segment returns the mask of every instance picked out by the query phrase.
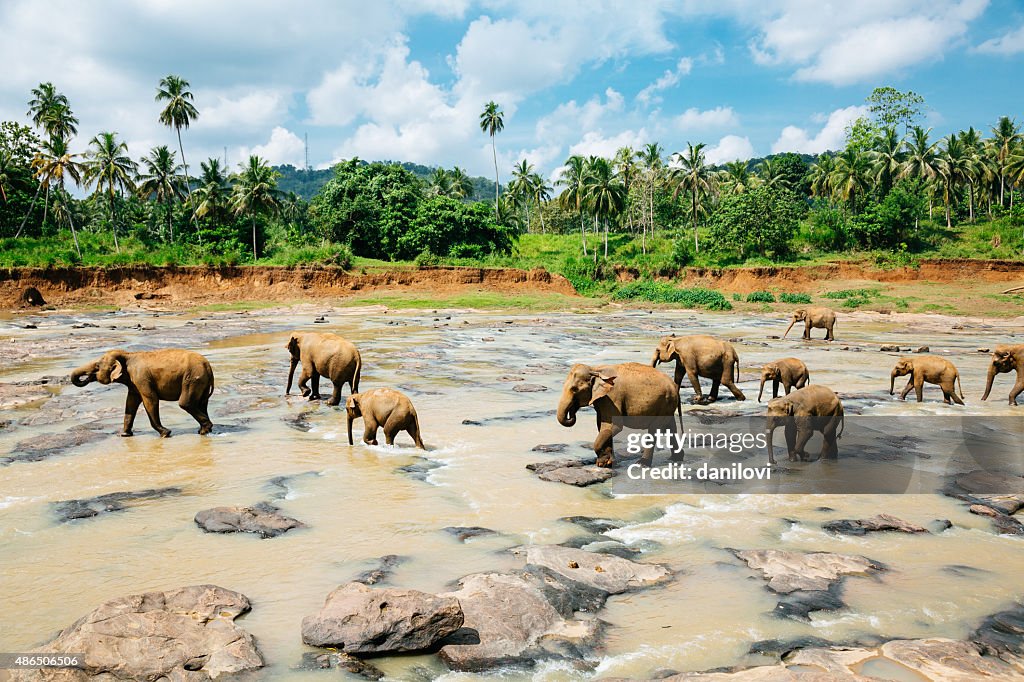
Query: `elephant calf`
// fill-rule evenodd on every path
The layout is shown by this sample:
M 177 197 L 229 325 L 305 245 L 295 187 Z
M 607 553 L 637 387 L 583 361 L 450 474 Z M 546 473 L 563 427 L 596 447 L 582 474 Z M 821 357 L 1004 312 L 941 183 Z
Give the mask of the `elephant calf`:
M 762 370 L 758 402 L 761 402 L 765 381 L 772 379 L 772 398 L 778 397 L 780 381 L 787 396 L 793 387 L 800 389 L 809 383 L 809 374 L 806 366 L 800 359 L 789 357 L 766 364 Z
M 834 341 L 834 327 L 836 320 L 836 313 L 827 307 L 808 307 L 794 311 L 790 324 L 783 336 L 784 339 L 797 321 L 804 321 L 805 329 L 802 338 L 806 340 L 811 340 L 811 328 L 822 328 L 826 330 L 825 341 Z
M 1016 345 L 1000 345 L 995 347 L 992 354 L 992 361 L 988 370 L 986 387 L 982 400 L 987 400 L 990 393 L 995 375 L 999 373 L 1007 373 L 1015 370 L 1017 379 L 1009 394 L 1009 404 L 1013 406 L 1017 405 L 1016 399 L 1024 390 L 1024 344 Z
M 348 383 L 353 394 L 358 392 L 361 369 L 361 356 L 354 345 L 342 337 L 331 333 L 293 332 L 286 346 L 291 356 L 289 373 L 286 388 L 286 396 L 290 391 L 295 369 L 301 361 L 302 366 L 298 386 L 303 396 L 308 396 L 310 400 L 318 400 L 322 398 L 319 392 L 319 381 L 321 376 L 326 376 L 332 383 L 333 393 L 327 404 L 332 406 L 340 404 L 341 391 L 344 384 Z M 311 387 L 307 386 L 307 381 L 311 383 Z
M 712 379 L 709 401 L 718 400 L 719 389 L 722 384 L 730 390 L 736 400 L 745 400 L 745 396 L 735 383 L 739 378 L 739 361 L 738 354 L 731 343 L 708 335 L 692 335 L 680 337 L 671 336 L 662 338 L 654 353 L 651 366 L 656 367 L 662 362 L 676 361 L 674 376 L 675 382 L 680 388 L 684 378 L 689 378 L 695 392 L 697 402 L 701 403 L 705 402 L 700 383 L 700 377 Z
M 135 417 L 140 404 L 144 405 L 152 427 L 164 438 L 172 433 L 161 424 L 159 412 L 159 401 L 176 400 L 181 408 L 193 417 L 200 425 L 199 435 L 209 434 L 213 426 L 208 414 L 208 402 L 214 388 L 214 377 L 212 368 L 206 358 L 195 352 L 179 349 L 166 349 L 140 352 L 128 352 L 121 350 L 111 350 L 95 361 L 76 368 L 71 375 L 71 382 L 80 388 L 94 381 L 107 385 L 113 382 L 124 384 L 128 390 L 126 402 L 122 436 L 132 436 Z
M 959 373 L 955 365 L 947 359 L 936 356 L 928 355 L 913 358 L 905 357 L 898 360 L 891 373 L 890 395 L 894 395 L 894 384 L 897 377 L 907 375 L 911 375 L 906 386 L 900 394 L 900 399 L 904 400 L 912 388 L 916 391 L 917 402 L 923 402 L 923 386 L 925 382 L 939 385 L 942 390 L 945 404 L 949 404 L 953 402 L 963 406 L 963 396 Z M 955 384 L 959 385 L 960 395 L 955 392 Z
M 767 418 L 766 425 L 769 462 L 775 464 L 773 445 L 773 432 L 779 426 L 784 426 L 788 452 L 790 461 L 811 461 L 805 450 L 805 446 L 815 431 L 821 432 L 824 440 L 819 458 L 835 459 L 838 454 L 837 441 L 844 426 L 844 411 L 841 401 L 833 391 L 821 385 L 813 385 L 796 390 L 785 396 L 773 399 L 767 405 Z
M 379 427 L 383 427 L 386 445 L 393 445 L 395 437 L 400 431 L 406 431 L 413 439 L 417 448 L 426 449 L 421 439 L 417 413 L 410 399 L 399 391 L 387 388 L 378 388 L 350 395 L 346 402 L 348 439 L 350 445 L 354 445 L 353 434 L 353 421 L 361 416 L 364 421 L 364 432 L 363 441 L 370 445 L 378 445 L 376 435 Z

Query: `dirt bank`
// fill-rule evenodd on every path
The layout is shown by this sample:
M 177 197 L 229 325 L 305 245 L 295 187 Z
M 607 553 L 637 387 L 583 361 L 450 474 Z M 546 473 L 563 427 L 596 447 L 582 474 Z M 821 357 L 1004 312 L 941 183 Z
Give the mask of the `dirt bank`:
M 200 266 L 178 267 L 129 266 L 114 268 L 20 268 L 0 270 L 0 307 L 10 309 L 21 306 L 23 290 L 31 286 L 37 288 L 50 305 L 126 305 L 141 300 L 152 300 L 175 307 L 242 301 L 288 301 L 345 297 L 380 290 L 401 290 L 436 294 L 480 290 L 507 293 L 539 292 L 572 295 L 577 293 L 565 278 L 542 269 L 530 270 L 438 267 L 434 268 L 399 268 L 352 272 L 333 267 L 206 267 Z

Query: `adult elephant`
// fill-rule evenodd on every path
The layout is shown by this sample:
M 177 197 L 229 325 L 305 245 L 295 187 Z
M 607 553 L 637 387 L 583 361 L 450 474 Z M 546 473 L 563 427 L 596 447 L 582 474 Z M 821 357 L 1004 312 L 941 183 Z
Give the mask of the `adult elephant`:
M 681 387 L 684 377 L 688 377 L 694 389 L 697 402 L 705 402 L 700 383 L 700 377 L 711 379 L 710 401 L 717 400 L 720 385 L 726 386 L 731 392 L 736 400 L 745 400 L 745 396 L 735 383 L 739 378 L 739 362 L 738 355 L 732 344 L 708 335 L 696 335 L 677 337 L 673 336 L 663 337 L 654 353 L 651 366 L 656 368 L 660 362 L 676 361 L 674 376 L 675 384 Z
M 169 437 L 172 432 L 161 424 L 159 412 L 159 401 L 177 401 L 180 407 L 194 418 L 200 425 L 199 434 L 204 435 L 212 431 L 213 425 L 208 414 L 208 402 L 214 388 L 213 370 L 206 358 L 192 351 L 180 349 L 129 352 L 122 350 L 110 350 L 97 360 L 78 367 L 71 373 L 71 382 L 78 387 L 83 387 L 94 381 L 107 385 L 113 382 L 125 385 L 128 390 L 125 408 L 122 436 L 132 436 L 134 421 L 140 404 L 144 406 L 152 427 L 163 437 Z
M 331 398 L 327 401 L 327 405 L 339 405 L 342 388 L 346 382 L 350 387 L 351 393 L 358 393 L 361 368 L 361 357 L 354 344 L 334 333 L 293 332 L 286 346 L 291 356 L 289 373 L 286 388 L 286 395 L 290 392 L 295 368 L 301 361 L 302 367 L 298 383 L 302 396 L 307 396 L 311 400 L 320 400 L 319 385 L 320 377 L 325 375 L 332 383 L 333 392 Z
M 623 428 L 625 419 L 629 419 L 630 428 L 646 428 L 650 434 L 660 429 L 676 430 L 672 417 L 678 410 L 681 428 L 681 409 L 677 385 L 663 373 L 645 365 L 630 362 L 616 365 L 589 366 L 584 364 L 576 364 L 570 369 L 564 384 L 556 415 L 558 421 L 563 427 L 575 426 L 577 410 L 588 405 L 593 406 L 597 414 L 598 435 L 593 446 L 598 466 L 610 467 L 614 465 L 613 439 Z M 642 455 L 641 463 L 649 467 L 653 458 L 653 450 L 647 448 Z
M 960 376 L 958 370 L 954 364 L 946 358 L 930 355 L 915 357 L 904 357 L 899 359 L 891 372 L 890 395 L 894 395 L 894 387 L 895 379 L 900 376 L 911 375 L 907 384 L 899 396 L 903 401 L 912 389 L 916 391 L 917 402 L 923 402 L 923 386 L 925 382 L 939 385 L 942 390 L 945 403 L 949 404 L 953 402 L 963 406 L 962 384 L 960 387 L 960 396 L 955 392 L 956 384 L 960 384 Z
M 809 383 L 809 373 L 805 363 L 798 359 L 790 357 L 774 361 L 765 365 L 762 370 L 758 401 L 761 402 L 764 386 L 767 380 L 772 380 L 772 398 L 778 397 L 779 385 L 782 384 L 786 395 L 790 393 L 792 388 L 800 389 Z
M 811 328 L 821 328 L 826 329 L 825 341 L 834 341 L 834 330 L 836 315 L 834 311 L 826 307 L 809 307 L 795 310 L 792 316 L 791 322 L 783 336 L 784 339 L 797 321 L 803 321 L 805 325 L 803 340 L 811 340 Z
M 1016 371 L 1017 379 L 1009 395 L 1009 404 L 1015 407 L 1017 398 L 1024 389 L 1024 343 L 1015 345 L 1000 345 L 995 347 L 992 354 L 992 360 L 988 371 L 986 386 L 982 400 L 987 400 L 996 374 Z
M 838 453 L 837 442 L 844 426 L 844 411 L 841 401 L 831 389 L 820 385 L 812 385 L 794 391 L 788 395 L 771 400 L 767 405 L 766 433 L 769 462 L 775 464 L 773 445 L 773 432 L 779 426 L 784 426 L 788 453 L 790 461 L 811 461 L 804 448 L 815 431 L 821 432 L 823 436 L 823 447 L 817 459 L 824 458 L 835 459 Z

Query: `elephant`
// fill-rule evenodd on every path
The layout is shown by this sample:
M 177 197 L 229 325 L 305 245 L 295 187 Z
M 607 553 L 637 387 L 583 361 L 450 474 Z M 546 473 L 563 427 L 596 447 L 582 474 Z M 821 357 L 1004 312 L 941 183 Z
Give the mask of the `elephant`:
M 348 443 L 353 446 L 353 421 L 362 416 L 364 423 L 364 432 L 363 441 L 369 445 L 377 445 L 377 429 L 383 427 L 386 445 L 393 445 L 395 437 L 399 432 L 404 430 L 412 437 L 417 448 L 426 450 L 421 438 L 417 413 L 410 399 L 399 391 L 388 388 L 378 388 L 350 395 L 346 400 Z
M 1016 345 L 999 345 L 994 348 L 992 355 L 992 361 L 988 370 L 986 388 L 982 400 L 987 400 L 990 393 L 995 375 L 999 373 L 1006 373 L 1016 370 L 1017 379 L 1009 395 L 1009 404 L 1013 406 L 1017 405 L 1016 399 L 1024 390 L 1024 343 Z
M 342 387 L 348 383 L 353 394 L 358 393 L 361 368 L 361 357 L 355 346 L 343 337 L 330 333 L 302 332 L 293 332 L 286 346 L 291 356 L 290 367 L 286 389 L 286 396 L 290 391 L 294 373 L 297 364 L 301 362 L 302 366 L 298 386 L 303 396 L 308 396 L 310 400 L 320 400 L 319 381 L 321 376 L 325 376 L 332 382 L 333 392 L 327 404 L 333 406 L 340 404 Z M 307 381 L 311 381 L 311 387 L 307 387 Z
M 827 307 L 809 307 L 794 311 L 790 324 L 783 336 L 785 338 L 795 323 L 802 320 L 805 324 L 805 328 L 802 339 L 811 340 L 811 328 L 822 328 L 826 329 L 825 341 L 834 341 L 834 327 L 836 319 L 836 313 Z
M 662 362 L 676 361 L 674 376 L 676 384 L 681 387 L 684 377 L 688 377 L 694 389 L 697 402 L 701 403 L 718 400 L 719 386 L 724 384 L 732 393 L 736 400 L 745 400 L 745 396 L 735 383 L 739 378 L 739 362 L 738 355 L 732 344 L 708 335 L 693 335 L 680 337 L 670 336 L 662 338 L 654 353 L 651 366 L 656 367 Z M 705 401 L 700 384 L 700 377 L 713 379 L 709 400 Z
M 576 364 L 571 367 L 565 381 L 556 414 L 558 423 L 566 427 L 575 426 L 577 410 L 588 405 L 593 406 L 597 414 L 598 435 L 593 446 L 598 466 L 610 468 L 614 466 L 613 438 L 624 428 L 623 418 L 650 417 L 645 421 L 649 433 L 668 428 L 675 430 L 673 415 L 678 412 L 680 428 L 682 417 L 678 385 L 660 371 L 639 363 L 628 362 L 616 365 L 589 366 L 584 364 Z M 640 463 L 648 467 L 653 459 L 653 450 L 645 449 Z
M 164 438 L 169 437 L 172 432 L 161 424 L 159 412 L 159 400 L 176 400 L 181 408 L 193 417 L 200 425 L 199 435 L 209 434 L 213 427 L 208 412 L 208 403 L 214 388 L 214 375 L 210 363 L 200 354 L 185 349 L 165 349 L 130 353 L 123 350 L 110 350 L 99 359 L 76 368 L 71 375 L 71 382 L 79 388 L 96 381 L 106 386 L 112 382 L 124 384 L 128 390 L 125 408 L 122 437 L 133 436 L 133 425 L 140 404 L 144 405 L 152 427 Z
M 904 400 L 912 389 L 916 390 L 917 402 L 923 402 L 923 386 L 925 382 L 939 385 L 943 392 L 945 404 L 955 403 L 963 406 L 963 396 L 959 373 L 955 365 L 947 359 L 931 355 L 926 355 L 914 358 L 904 357 L 899 359 L 891 372 L 890 395 L 894 395 L 894 384 L 897 377 L 911 374 L 910 379 L 900 395 L 900 399 Z M 959 385 L 960 395 L 958 396 L 954 388 L 955 383 Z
M 805 364 L 799 359 L 790 357 L 771 362 L 765 365 L 762 370 L 758 402 L 761 402 L 765 383 L 767 379 L 772 379 L 772 398 L 778 397 L 779 383 L 783 385 L 786 395 L 788 395 L 793 387 L 799 389 L 810 383 L 808 370 Z
M 837 442 L 845 425 L 844 411 L 841 401 L 831 389 L 821 385 L 814 385 L 795 390 L 786 396 L 775 398 L 767 403 L 767 446 L 770 463 L 774 465 L 773 436 L 774 430 L 780 425 L 785 426 L 785 434 L 790 461 L 811 461 L 804 448 L 815 431 L 821 432 L 824 440 L 819 458 L 835 459 L 838 453 Z

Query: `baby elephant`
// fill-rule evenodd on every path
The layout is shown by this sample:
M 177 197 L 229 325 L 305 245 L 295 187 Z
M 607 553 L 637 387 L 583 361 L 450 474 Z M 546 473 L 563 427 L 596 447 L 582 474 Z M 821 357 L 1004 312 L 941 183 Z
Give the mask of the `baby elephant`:
M 830 389 L 821 385 L 814 385 L 793 391 L 788 395 L 771 400 L 767 405 L 766 433 L 769 462 L 775 464 L 773 445 L 773 432 L 779 426 L 784 426 L 788 453 L 790 461 L 812 461 L 804 449 L 815 431 L 822 432 L 823 444 L 819 458 L 835 459 L 838 454 L 837 440 L 840 436 L 845 425 L 844 409 L 838 396 Z
M 208 414 L 208 402 L 214 387 L 214 375 L 209 362 L 201 354 L 181 349 L 167 349 L 141 352 L 109 351 L 98 360 L 78 367 L 71 373 L 71 382 L 79 388 L 95 381 L 105 385 L 115 382 L 125 385 L 128 390 L 125 408 L 122 436 L 132 436 L 135 417 L 140 404 L 144 405 L 152 427 L 163 437 L 169 437 L 171 432 L 162 425 L 159 414 L 159 400 L 176 400 L 181 408 L 193 417 L 200 425 L 199 434 L 209 434 L 213 426 Z
M 378 427 L 383 427 L 386 445 L 393 445 L 395 437 L 400 431 L 407 431 L 414 441 L 417 448 L 426 449 L 421 439 L 417 413 L 409 398 L 396 390 L 384 387 L 350 395 L 346 402 L 348 439 L 350 445 L 354 444 L 353 437 L 353 421 L 361 416 L 364 421 L 364 432 L 363 441 L 370 445 L 378 445 L 376 437 Z
M 296 366 L 301 362 L 302 368 L 298 383 L 302 396 L 308 396 L 310 400 L 320 400 L 319 383 L 321 376 L 327 377 L 332 383 L 332 395 L 327 404 L 333 406 L 339 404 L 343 385 L 348 382 L 352 393 L 358 393 L 361 368 L 361 356 L 353 343 L 333 333 L 292 332 L 286 347 L 290 355 L 290 367 L 286 388 L 286 396 L 290 391 Z
M 793 387 L 800 389 L 809 383 L 809 374 L 806 366 L 800 359 L 789 357 L 766 364 L 762 370 L 758 402 L 761 402 L 764 387 L 766 380 L 772 379 L 772 398 L 778 397 L 779 383 L 783 385 L 786 395 L 788 395 Z
M 894 384 L 897 377 L 911 374 L 910 380 L 899 396 L 903 401 L 912 389 L 916 390 L 917 402 L 923 402 L 923 386 L 925 382 L 939 385 L 942 389 L 945 403 L 950 404 L 954 402 L 963 406 L 963 394 L 958 371 L 954 364 L 947 359 L 936 356 L 927 355 L 913 358 L 905 357 L 899 359 L 891 372 L 890 395 L 894 395 Z M 960 387 L 960 393 L 959 398 L 954 389 L 954 383 Z

